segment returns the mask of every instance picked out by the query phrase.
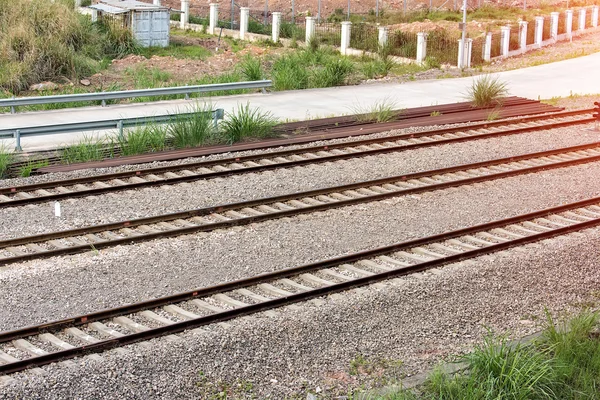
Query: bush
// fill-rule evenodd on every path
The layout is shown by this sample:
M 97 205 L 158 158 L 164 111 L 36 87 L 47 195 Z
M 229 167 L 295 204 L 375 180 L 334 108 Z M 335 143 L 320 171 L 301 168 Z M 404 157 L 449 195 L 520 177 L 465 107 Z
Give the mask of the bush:
M 466 98 L 476 107 L 488 107 L 501 104 L 501 99 L 508 94 L 507 84 L 505 82 L 501 82 L 498 78 L 494 78 L 489 75 L 484 75 L 473 81 L 472 85 L 467 90 Z
M 250 109 L 249 102 L 244 106 L 238 106 L 237 112 L 229 113 L 221 125 L 223 133 L 228 143 L 232 144 L 240 141 L 248 137 L 254 137 L 263 138 L 271 135 L 277 122 L 270 112 L 262 112 L 258 109 Z

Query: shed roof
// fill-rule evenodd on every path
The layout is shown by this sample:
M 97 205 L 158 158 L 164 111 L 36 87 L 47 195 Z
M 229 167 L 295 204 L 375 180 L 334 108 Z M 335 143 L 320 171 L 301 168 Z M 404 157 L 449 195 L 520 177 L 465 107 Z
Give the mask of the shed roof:
M 91 6 L 90 7 L 107 13 L 116 14 L 124 13 L 132 10 L 145 11 L 161 10 L 165 10 L 169 9 L 168 7 L 155 5 L 134 0 L 101 0 L 99 3 Z

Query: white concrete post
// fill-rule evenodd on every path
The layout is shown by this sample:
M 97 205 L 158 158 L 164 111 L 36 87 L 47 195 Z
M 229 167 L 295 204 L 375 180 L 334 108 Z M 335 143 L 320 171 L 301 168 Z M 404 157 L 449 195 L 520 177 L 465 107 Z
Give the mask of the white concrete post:
M 519 34 L 520 49 L 522 53 L 526 53 L 527 41 L 527 36 L 528 22 L 526 21 L 519 21 L 520 35 Z
M 351 22 L 349 21 L 344 21 L 342 22 L 341 23 L 341 42 L 340 51 L 343 55 L 347 54 L 347 50 L 350 46 L 351 32 Z
M 417 45 L 416 62 L 419 64 L 423 63 L 426 57 L 427 39 L 428 34 L 424 32 L 421 32 L 417 33 Z
M 551 12 L 551 17 L 550 21 L 551 27 L 551 39 L 555 41 L 556 41 L 558 34 L 558 26 L 559 12 Z
M 160 6 L 161 4 L 161 0 L 153 0 L 153 4 L 157 6 Z
M 183 12 L 180 16 L 180 28 L 185 30 L 187 26 L 189 21 L 189 0 L 181 0 L 181 9 Z
M 75 8 L 77 8 L 81 7 L 81 0 L 75 0 L 74 5 L 75 3 Z
M 91 12 L 91 22 L 93 22 L 93 23 L 98 21 L 98 10 L 94 9 L 92 9 Z
M 501 29 L 501 56 L 503 57 L 508 57 L 510 38 L 510 26 L 502 26 Z
M 485 39 L 484 52 L 483 58 L 485 62 L 489 62 L 491 61 L 491 57 L 492 37 L 492 33 L 488 32 L 486 35 Z
M 249 7 L 241 7 L 240 10 L 240 22 L 239 37 L 242 41 L 246 39 L 246 33 L 248 32 L 249 12 Z
M 380 47 L 384 47 L 387 45 L 388 37 L 388 29 L 390 29 L 386 26 L 382 26 L 378 27 L 378 42 Z
M 467 38 L 466 49 L 466 67 L 469 68 L 471 67 L 472 51 L 472 47 L 473 39 L 469 38 Z
M 281 12 L 272 12 L 272 41 L 275 43 L 279 42 L 280 32 L 281 16 Z
M 219 4 L 217 3 L 210 3 L 209 5 L 210 9 L 209 14 L 209 22 L 208 33 L 213 35 L 215 34 L 218 23 L 218 14 Z
M 458 52 L 457 67 L 462 69 L 467 67 L 466 56 L 466 48 L 467 44 L 462 39 L 458 39 Z
M 305 43 L 308 45 L 311 40 L 315 35 L 315 17 L 307 17 L 305 18 L 306 24 Z M 343 25 L 342 23 L 342 40 L 343 38 Z
M 599 14 L 600 6 L 596 5 L 595 5 L 593 6 L 592 7 L 592 25 L 593 27 L 597 27 L 599 22 Z
M 572 36 L 573 16 L 573 10 L 567 10 L 565 11 L 566 15 L 566 34 L 568 38 L 571 38 Z
M 542 17 L 535 17 L 535 33 L 534 38 L 536 46 L 539 48 L 542 46 L 543 36 L 543 30 L 544 18 Z
M 578 29 L 579 32 L 583 32 L 585 30 L 586 16 L 586 10 L 587 9 L 583 8 L 579 10 L 579 14 Z

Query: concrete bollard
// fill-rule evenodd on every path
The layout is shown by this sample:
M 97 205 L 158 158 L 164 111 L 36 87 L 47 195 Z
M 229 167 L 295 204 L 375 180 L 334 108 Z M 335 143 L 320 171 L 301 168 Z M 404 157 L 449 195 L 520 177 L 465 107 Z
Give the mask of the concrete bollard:
M 209 22 L 208 33 L 214 35 L 216 31 L 218 23 L 218 14 L 219 4 L 217 3 L 210 3 L 209 5 L 210 9 L 209 14 Z
M 307 46 L 314 37 L 315 35 L 315 17 L 306 17 L 305 20 L 305 25 L 306 29 L 305 36 L 305 42 Z M 343 31 L 343 25 L 342 27 L 342 33 Z
M 180 29 L 186 29 L 188 25 L 189 21 L 189 0 L 181 0 L 181 9 L 183 12 L 180 16 Z
M 535 17 L 535 32 L 534 39 L 536 47 L 541 48 L 543 39 L 543 32 L 544 18 L 542 17 Z
M 567 10 L 565 11 L 566 15 L 566 34 L 569 39 L 573 38 L 572 37 L 573 16 L 573 10 Z
M 342 22 L 341 23 L 341 36 L 340 53 L 346 56 L 347 52 L 347 51 L 350 46 L 351 32 L 351 22 L 349 21 L 344 21 Z
M 593 6 L 592 7 L 592 25 L 593 27 L 597 27 L 599 23 L 599 16 L 600 6 L 596 5 L 595 5 Z
M 527 38 L 528 22 L 526 21 L 519 21 L 519 30 L 520 28 L 519 35 L 520 49 L 522 53 L 526 53 L 527 43 Z
M 502 26 L 501 29 L 501 56 L 504 57 L 508 57 L 509 48 L 510 42 L 510 26 Z
M 469 68 L 471 67 L 472 53 L 472 49 L 473 39 L 469 38 L 467 38 L 466 49 L 466 67 Z
M 424 62 L 426 57 L 427 39 L 428 34 L 424 32 L 420 32 L 418 33 L 417 34 L 417 44 L 416 61 L 419 65 L 420 64 Z
M 249 7 L 241 7 L 240 10 L 240 20 L 239 39 L 244 40 L 246 39 L 247 34 L 248 30 L 249 16 Z
M 558 12 L 551 12 L 551 16 L 550 21 L 551 27 L 550 32 L 551 30 L 551 38 L 554 42 L 555 41 L 557 40 L 558 32 L 558 22 L 560 13 Z
M 384 47 L 387 45 L 388 39 L 388 32 L 389 28 L 386 26 L 382 26 L 378 27 L 378 43 L 380 47 Z
M 280 33 L 281 17 L 282 12 L 273 12 L 272 15 L 272 41 L 275 43 L 279 42 Z
M 161 4 L 161 0 L 153 0 L 153 4 L 157 6 L 160 6 Z
M 579 32 L 583 32 L 585 30 L 586 20 L 586 10 L 587 9 L 583 8 L 579 10 L 579 14 L 578 29 Z
M 483 59 L 486 63 L 491 61 L 491 56 L 492 38 L 492 34 L 491 32 L 487 32 L 485 39 L 484 50 Z

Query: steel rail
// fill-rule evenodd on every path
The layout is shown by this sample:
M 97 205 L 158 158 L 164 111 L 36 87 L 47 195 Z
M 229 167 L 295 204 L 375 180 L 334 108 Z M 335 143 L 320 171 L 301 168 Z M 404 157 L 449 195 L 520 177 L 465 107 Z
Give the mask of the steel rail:
M 234 203 L 220 205 L 162 215 L 17 238 L 0 241 L 0 249 L 6 249 L 11 255 L 0 259 L 0 265 L 47 257 L 85 252 L 93 248 L 97 250 L 114 246 L 225 228 L 321 211 L 396 197 L 433 191 L 559 168 L 600 161 L 600 142 L 588 144 L 444 168 L 326 188 Z M 21 250 L 15 247 L 73 238 L 74 245 L 63 245 L 54 249 L 38 249 L 34 252 L 27 252 L 27 248 Z M 151 225 L 176 221 L 191 221 L 201 217 L 210 217 L 217 222 L 207 220 L 172 226 L 165 231 Z M 108 239 L 94 237 L 95 242 L 80 244 L 85 240 L 80 236 L 111 232 Z M 131 231 L 137 227 L 145 227 L 143 231 Z M 127 234 L 119 233 L 123 229 L 128 229 Z M 366 194 L 354 191 L 366 190 Z M 457 172 L 467 175 L 452 175 Z M 227 212 L 234 212 L 233 217 Z
M 57 165 L 40 168 L 40 172 L 62 172 L 85 168 L 104 168 L 112 166 L 128 165 L 159 161 L 167 161 L 189 157 L 218 154 L 244 150 L 262 150 L 283 145 L 311 143 L 315 141 L 366 135 L 372 133 L 378 133 L 388 130 L 412 127 L 445 124 L 468 123 L 487 119 L 487 110 L 476 110 L 467 112 L 454 114 L 446 117 L 424 117 L 406 120 L 395 121 L 388 123 L 374 123 L 352 127 L 332 128 L 297 137 L 282 140 L 272 139 L 256 144 L 252 143 L 208 148 L 196 148 L 168 151 L 135 156 L 131 156 L 108 159 L 96 162 L 90 162 L 67 165 Z M 525 109 L 503 109 L 501 113 L 503 118 L 519 117 L 525 115 L 540 114 L 554 112 L 536 107 Z M 566 115 L 583 114 L 588 113 L 582 110 L 562 112 Z M 480 126 L 493 126 L 500 122 L 482 122 Z
M 313 146 L 308 148 L 281 151 L 180 165 L 115 173 L 57 181 L 44 182 L 30 185 L 0 188 L 0 207 L 16 206 L 60 199 L 80 197 L 124 190 L 179 183 L 256 172 L 336 161 L 409 150 L 437 145 L 448 144 L 546 129 L 588 123 L 594 120 L 590 117 L 580 119 L 508 129 L 496 132 L 473 134 L 459 137 L 443 138 L 443 135 L 467 130 L 476 132 L 476 127 L 442 129 L 416 134 L 406 134 L 389 137 L 326 145 Z M 110 181 L 119 179 L 136 177 L 136 182 L 120 182 L 116 185 L 106 185 L 72 189 L 55 193 L 31 194 L 27 193 L 36 190 Z M 442 138 L 414 143 L 390 145 L 356 151 L 349 149 L 381 143 L 390 143 L 439 135 Z M 143 180 L 142 176 L 150 176 L 173 171 L 189 171 L 180 176 L 155 177 L 156 179 Z M 188 170 L 205 168 L 199 174 Z M 25 197 L 17 198 L 18 193 L 25 193 Z M 206 170 L 206 169 L 219 166 L 219 170 Z M 281 159 L 296 155 L 295 159 Z M 239 164 L 253 162 L 250 166 Z M 270 163 L 265 165 L 264 161 L 269 159 Z M 302 154 L 311 156 L 303 159 Z M 518 125 L 518 122 L 504 125 Z M 323 154 L 312 156 L 314 152 Z M 258 164 L 254 161 L 263 161 Z M 332 150 L 338 150 L 335 154 Z M 561 114 L 558 118 L 565 116 Z
M 56 321 L 0 333 L 0 343 L 6 345 L 25 342 L 35 347 L 25 340 L 39 334 L 45 334 L 57 339 L 53 334 L 87 324 L 92 326 L 110 318 L 121 318 L 118 323 L 128 333 L 119 333 L 110 339 L 99 340 L 82 346 L 63 346 L 60 339 L 58 346 L 66 349 L 11 362 L 0 365 L 0 374 L 8 374 L 91 353 L 95 353 L 126 345 L 252 314 L 369 284 L 442 266 L 449 263 L 480 256 L 517 246 L 600 225 L 600 196 L 582 201 L 507 218 L 444 233 L 308 264 L 169 296 Z M 244 289 L 247 296 L 255 295 L 258 302 L 247 304 L 238 300 L 237 307 L 226 311 L 215 306 L 212 314 L 170 323 L 156 328 L 147 328 L 123 316 L 143 311 L 147 312 L 159 307 L 177 304 L 218 295 L 223 305 L 232 298 L 227 294 Z M 299 285 L 300 289 L 292 292 L 281 289 L 269 298 L 256 294 L 255 286 L 267 283 L 273 287 L 282 279 L 293 283 L 291 279 L 311 279 L 312 287 Z M 325 280 L 309 273 L 327 270 L 338 280 Z M 357 276 L 343 275 L 333 269 L 350 266 Z M 384 260 L 387 264 L 377 264 L 370 259 Z M 362 262 L 362 269 L 350 265 Z M 377 269 L 377 273 L 367 270 L 366 266 Z M 437 245 L 434 252 L 425 247 Z

